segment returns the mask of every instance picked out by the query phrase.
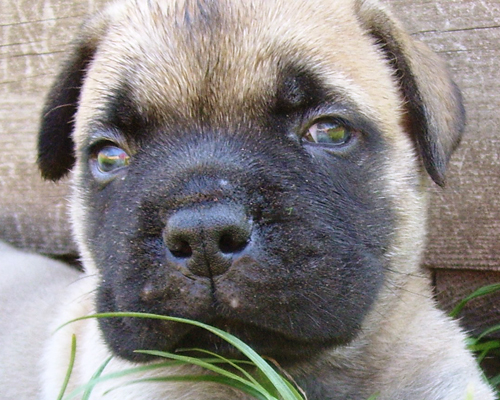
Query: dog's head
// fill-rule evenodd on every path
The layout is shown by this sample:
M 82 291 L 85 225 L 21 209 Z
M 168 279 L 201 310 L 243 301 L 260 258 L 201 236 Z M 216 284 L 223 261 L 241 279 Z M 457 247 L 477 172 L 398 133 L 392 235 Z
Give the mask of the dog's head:
M 140 2 L 131 0 L 111 6 L 84 26 L 80 38 L 47 99 L 39 142 L 39 164 L 44 177 L 55 180 L 75 169 L 74 224 L 87 272 L 99 276 L 98 311 L 140 311 L 197 319 L 233 332 L 265 354 L 283 361 L 306 356 L 354 338 L 389 283 L 415 270 L 420 258 L 425 202 L 426 171 L 439 185 L 443 183 L 447 161 L 458 143 L 463 122 L 460 97 L 441 62 L 424 47 L 414 42 L 384 10 L 373 1 L 229 0 L 210 1 L 174 0 Z M 220 341 L 188 326 L 147 320 L 109 319 L 100 321 L 107 344 L 122 357 L 140 360 L 134 349 L 171 349 L 183 346 L 227 350 Z

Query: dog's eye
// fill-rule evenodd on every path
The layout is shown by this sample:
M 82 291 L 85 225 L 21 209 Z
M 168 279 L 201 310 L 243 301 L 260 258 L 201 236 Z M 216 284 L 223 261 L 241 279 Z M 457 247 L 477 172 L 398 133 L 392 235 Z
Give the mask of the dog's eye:
M 130 156 L 124 150 L 119 147 L 110 145 L 106 145 L 99 150 L 96 154 L 95 159 L 95 163 L 98 170 L 102 173 L 107 174 L 115 171 L 121 168 L 128 166 L 130 161 Z
M 346 144 L 351 139 L 352 133 L 348 127 L 344 126 L 333 120 L 322 121 L 317 122 L 309 127 L 303 138 L 306 141 L 314 143 L 327 144 L 339 146 Z

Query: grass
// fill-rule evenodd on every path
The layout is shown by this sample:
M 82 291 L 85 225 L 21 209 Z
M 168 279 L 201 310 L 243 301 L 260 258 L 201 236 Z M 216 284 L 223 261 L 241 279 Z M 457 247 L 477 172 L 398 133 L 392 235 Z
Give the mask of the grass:
M 145 318 L 184 323 L 202 328 L 220 337 L 235 347 L 249 359 L 247 360 L 232 360 L 202 349 L 184 349 L 190 352 L 197 351 L 205 357 L 195 357 L 182 355 L 182 351 L 174 353 L 146 350 L 137 350 L 138 353 L 151 355 L 168 360 L 160 363 L 133 368 L 111 374 L 103 375 L 104 370 L 110 359 L 106 360 L 88 383 L 79 387 L 72 392 L 65 396 L 68 381 L 72 371 L 76 350 L 76 338 L 73 336 L 70 364 L 67 372 L 67 376 L 58 400 L 70 400 L 83 393 L 82 400 L 87 400 L 96 385 L 105 381 L 132 375 L 137 373 L 163 369 L 170 366 L 189 364 L 196 365 L 214 373 L 209 375 L 169 376 L 130 380 L 126 385 L 144 382 L 181 381 L 199 382 L 208 381 L 231 386 L 259 400 L 306 400 L 306 395 L 288 379 L 279 373 L 264 359 L 246 344 L 236 337 L 215 327 L 196 321 L 180 318 L 143 313 L 105 313 L 80 318 L 71 321 L 64 325 L 80 320 L 94 318 L 113 318 L 118 317 Z M 257 372 L 256 377 L 247 371 L 248 366 L 254 367 Z
M 190 324 L 204 329 L 222 338 L 235 347 L 246 356 L 248 360 L 239 360 L 229 359 L 202 349 L 186 349 L 175 353 L 146 350 L 137 350 L 138 353 L 152 355 L 165 360 L 154 364 L 132 368 L 115 373 L 103 374 L 111 358 L 105 360 L 88 383 L 79 387 L 70 393 L 65 395 L 73 367 L 76 353 L 76 337 L 73 335 L 70 360 L 65 380 L 57 400 L 70 400 L 80 395 L 82 400 L 88 400 L 95 386 L 103 382 L 125 377 L 131 377 L 135 374 L 160 370 L 173 366 L 186 365 L 195 365 L 211 372 L 211 374 L 189 375 L 171 375 L 137 379 L 133 378 L 128 382 L 119 386 L 148 382 L 187 382 L 213 382 L 233 387 L 259 400 L 307 400 L 305 393 L 294 384 L 292 380 L 279 373 L 273 366 L 242 341 L 236 337 L 215 327 L 196 321 L 180 318 L 141 313 L 105 313 L 85 317 L 73 320 L 64 325 L 80 320 L 94 318 L 113 318 L 117 317 L 146 318 Z M 500 330 L 500 324 L 490 327 L 477 337 L 468 339 L 468 348 L 476 354 L 478 362 L 481 363 L 489 357 L 496 357 L 500 360 L 500 340 L 487 339 L 489 335 Z M 480 288 L 462 300 L 449 315 L 457 317 L 468 302 L 478 297 L 487 295 L 500 290 L 500 284 L 494 284 Z M 497 389 L 500 399 L 500 373 L 489 378 L 489 383 Z M 185 352 L 199 352 L 200 358 L 181 354 Z M 253 375 L 247 371 L 251 368 L 258 372 Z M 377 400 L 376 393 L 367 400 Z
M 500 339 L 489 339 L 488 337 L 493 333 L 500 331 L 500 323 L 487 329 L 476 337 L 470 337 L 467 342 L 468 348 L 474 353 L 479 364 L 484 364 L 488 357 L 500 360 Z M 457 317 L 463 309 L 471 300 L 500 291 L 500 282 L 482 287 L 476 290 L 459 302 L 450 314 L 453 317 Z M 497 397 L 500 397 L 500 371 L 496 371 L 496 374 L 485 379 L 497 390 Z

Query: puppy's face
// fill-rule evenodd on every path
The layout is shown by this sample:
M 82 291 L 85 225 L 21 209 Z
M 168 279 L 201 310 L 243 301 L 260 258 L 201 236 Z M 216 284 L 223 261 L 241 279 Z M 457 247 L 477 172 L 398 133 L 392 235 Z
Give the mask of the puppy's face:
M 396 275 L 413 271 L 421 252 L 413 246 L 421 241 L 423 165 L 437 181 L 458 138 L 453 130 L 410 108 L 423 106 L 429 91 L 407 57 L 407 38 L 373 31 L 371 18 L 389 18 L 367 4 L 348 1 L 262 1 L 211 1 L 130 2 L 109 8 L 90 27 L 51 95 L 46 114 L 54 116 L 57 105 L 69 102 L 58 93 L 78 81 L 82 86 L 71 136 L 66 133 L 66 148 L 76 148 L 74 223 L 88 273 L 98 275 L 97 311 L 138 311 L 195 319 L 225 329 L 250 343 L 257 351 L 283 362 L 310 356 L 326 348 L 345 343 L 354 338 Z M 231 353 L 224 343 L 200 330 L 179 324 L 137 319 L 106 319 L 99 322 L 107 343 L 120 357 L 142 360 L 133 350 L 197 347 Z M 44 166 L 43 138 L 51 123 L 42 128 L 40 164 L 47 177 L 57 178 L 74 160 Z M 454 99 L 448 109 L 432 110 L 444 120 L 459 119 Z M 377 40 L 398 54 L 394 60 L 380 49 Z M 412 82 L 397 80 L 398 73 L 411 72 Z M 402 99 L 411 105 L 405 111 Z M 445 94 L 454 96 L 449 86 Z

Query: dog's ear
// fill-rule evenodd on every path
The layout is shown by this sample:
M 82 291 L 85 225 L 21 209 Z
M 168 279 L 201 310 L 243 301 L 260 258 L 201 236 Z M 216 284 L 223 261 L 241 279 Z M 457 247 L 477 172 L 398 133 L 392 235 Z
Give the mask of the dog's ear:
M 431 177 L 438 185 L 444 185 L 446 168 L 451 155 L 460 142 L 465 122 L 465 115 L 460 91 L 451 79 L 444 63 L 439 57 L 424 45 L 413 40 L 393 17 L 374 0 L 356 0 L 356 10 L 359 20 L 364 28 L 377 42 L 394 71 L 404 97 L 407 128 L 423 161 L 424 166 Z
M 74 119 L 78 106 L 82 86 L 89 66 L 94 56 L 104 28 L 104 18 L 96 18 L 83 25 L 80 35 L 73 45 L 68 58 L 64 62 L 61 70 L 48 94 L 43 111 L 41 121 L 38 139 L 38 165 L 43 178 L 56 181 L 63 177 L 71 170 L 75 163 L 75 144 L 72 137 L 74 126 Z

